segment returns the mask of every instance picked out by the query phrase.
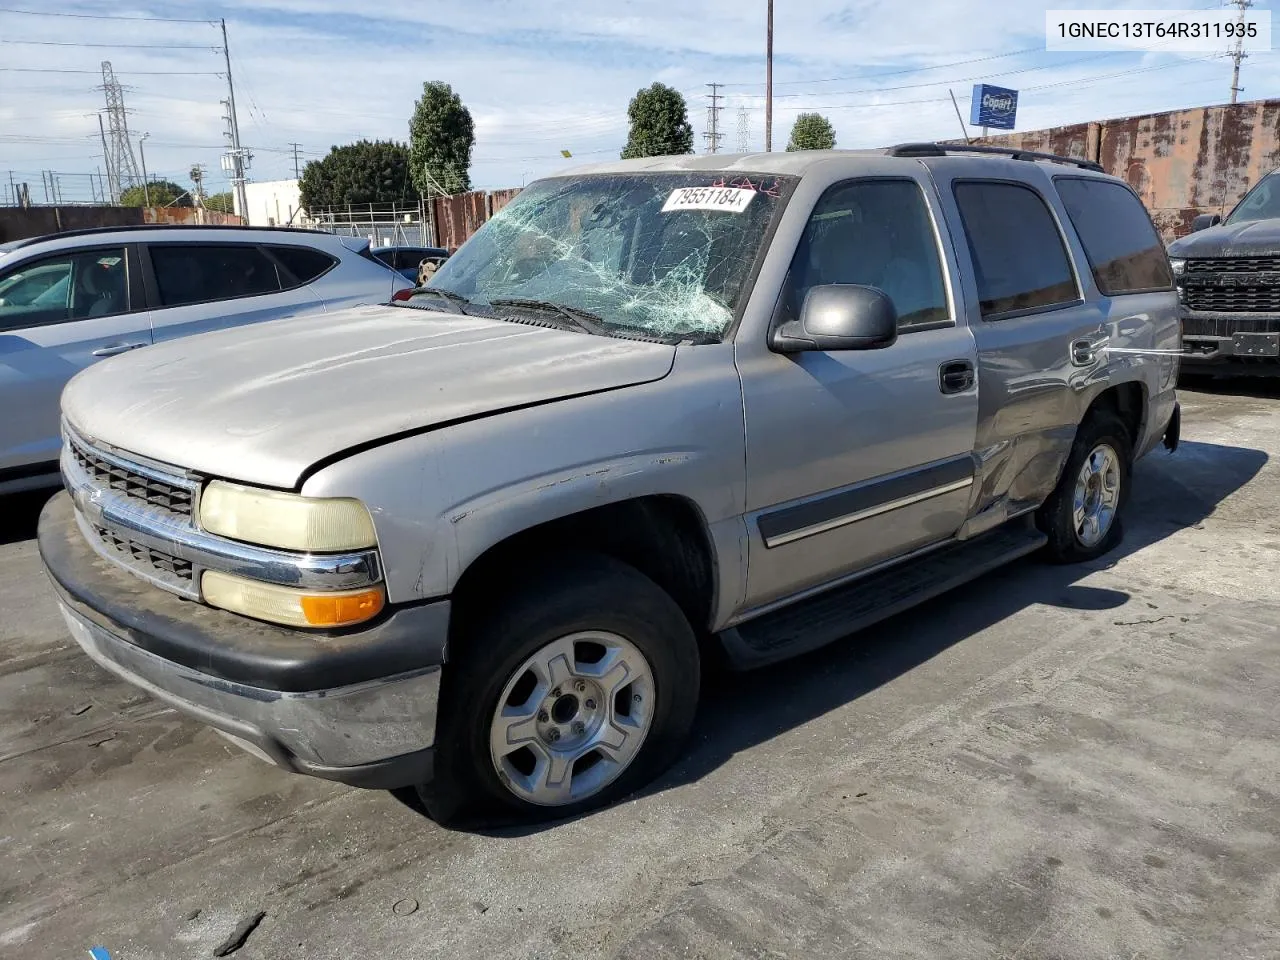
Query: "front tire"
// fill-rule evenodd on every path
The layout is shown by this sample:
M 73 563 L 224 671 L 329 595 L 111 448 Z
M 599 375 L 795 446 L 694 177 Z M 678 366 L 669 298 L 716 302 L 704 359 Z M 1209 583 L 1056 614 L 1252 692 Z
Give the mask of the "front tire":
M 1111 550 L 1121 539 L 1122 531 L 1119 513 L 1128 498 L 1132 461 L 1132 444 L 1125 425 L 1110 412 L 1098 412 L 1088 416 L 1079 429 L 1058 485 L 1037 514 L 1037 525 L 1048 537 L 1046 552 L 1054 562 L 1069 563 L 1092 560 Z
M 567 817 L 607 804 L 643 786 L 674 762 L 683 746 L 695 715 L 699 686 L 698 644 L 686 616 L 666 592 L 634 568 L 605 556 L 555 556 L 488 614 L 474 619 L 447 666 L 438 724 L 435 780 L 418 791 L 430 815 L 446 823 L 463 810 L 471 817 L 534 821 Z

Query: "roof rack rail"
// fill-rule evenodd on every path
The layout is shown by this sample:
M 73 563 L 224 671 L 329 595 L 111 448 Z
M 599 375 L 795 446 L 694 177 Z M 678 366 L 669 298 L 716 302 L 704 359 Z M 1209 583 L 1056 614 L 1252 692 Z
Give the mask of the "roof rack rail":
M 945 145 L 934 142 L 901 143 L 888 149 L 887 154 L 894 157 L 941 157 L 953 153 L 970 153 L 1003 156 L 1019 160 L 1041 160 L 1070 165 L 1097 172 L 1105 172 L 1102 166 L 1094 161 L 1014 148 L 980 145 Z
M 198 230 L 227 231 L 264 231 L 313 234 L 326 232 L 303 227 L 276 226 L 272 227 L 258 227 L 240 224 L 129 224 L 82 228 L 45 234 L 16 241 L 11 249 L 17 249 L 40 242 L 67 237 L 91 236 L 99 234 L 151 230 L 177 231 Z

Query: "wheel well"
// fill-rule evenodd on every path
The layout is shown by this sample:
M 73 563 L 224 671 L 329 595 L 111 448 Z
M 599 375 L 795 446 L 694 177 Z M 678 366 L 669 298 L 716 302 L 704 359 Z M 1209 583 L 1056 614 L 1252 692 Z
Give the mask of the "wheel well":
M 663 495 L 639 498 L 594 508 L 545 523 L 518 533 L 488 549 L 465 569 L 454 590 L 454 624 L 464 627 L 468 618 L 492 605 L 494 584 L 510 583 L 541 558 L 557 552 L 585 550 L 605 554 L 632 566 L 658 584 L 678 603 L 696 633 L 705 634 L 711 622 L 715 592 L 713 552 L 700 511 L 690 502 L 680 497 Z
M 1086 414 L 1086 418 L 1096 412 L 1107 411 L 1116 416 L 1125 426 L 1135 457 L 1146 414 L 1146 391 L 1142 384 L 1135 382 L 1127 382 L 1107 389 L 1095 398 Z

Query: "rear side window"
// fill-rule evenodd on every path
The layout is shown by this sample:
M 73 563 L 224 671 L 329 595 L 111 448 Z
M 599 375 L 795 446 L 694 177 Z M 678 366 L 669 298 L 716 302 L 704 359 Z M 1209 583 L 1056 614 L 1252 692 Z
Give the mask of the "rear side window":
M 275 263 L 255 246 L 233 244 L 204 246 L 192 244 L 151 245 L 150 254 L 155 273 L 161 305 L 166 307 L 223 300 L 278 292 L 283 288 Z
M 986 182 L 962 182 L 955 185 L 954 191 L 974 264 L 982 317 L 989 319 L 1016 312 L 1050 308 L 1080 299 L 1069 256 L 1055 221 L 1042 197 L 1029 187 L 1008 183 Z
M 1173 277 L 1166 252 L 1141 201 L 1128 189 L 1120 184 L 1080 178 L 1058 178 L 1056 184 L 1069 217 L 1084 247 L 1097 286 L 1104 295 L 1112 296 L 1173 288 Z
M 311 248 L 300 246 L 274 246 L 268 248 L 273 256 L 288 270 L 299 283 L 307 283 L 317 278 L 339 261 L 325 253 Z

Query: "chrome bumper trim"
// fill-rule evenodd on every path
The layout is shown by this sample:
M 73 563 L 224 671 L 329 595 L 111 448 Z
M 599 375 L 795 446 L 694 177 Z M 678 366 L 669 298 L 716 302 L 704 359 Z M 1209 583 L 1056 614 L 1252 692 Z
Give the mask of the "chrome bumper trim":
M 191 519 L 96 485 L 65 447 L 61 462 L 64 481 L 78 512 L 82 530 L 99 555 L 156 585 L 190 599 L 200 599 L 200 574 L 207 568 L 269 583 L 319 591 L 353 589 L 370 586 L 383 580 L 376 549 L 340 554 L 304 554 L 259 547 L 211 535 L 196 528 Z M 189 583 L 152 572 L 140 565 L 125 563 L 105 547 L 97 536 L 85 530 L 85 522 L 111 531 L 151 549 L 192 563 L 192 577 Z
M 104 668 L 160 700 L 214 728 L 280 766 L 294 770 L 293 760 L 333 767 L 355 767 L 433 747 L 441 674 L 439 666 L 342 688 L 296 693 L 288 693 L 247 686 L 209 676 L 156 656 L 79 617 L 60 602 L 60 610 L 74 639 L 88 656 Z

